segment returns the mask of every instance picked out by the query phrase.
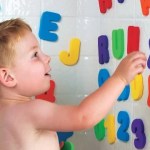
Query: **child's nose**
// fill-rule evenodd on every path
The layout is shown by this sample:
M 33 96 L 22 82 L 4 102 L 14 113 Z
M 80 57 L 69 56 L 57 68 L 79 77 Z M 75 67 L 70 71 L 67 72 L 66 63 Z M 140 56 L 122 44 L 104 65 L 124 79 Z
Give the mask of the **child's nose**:
M 50 56 L 46 55 L 44 55 L 44 62 L 47 64 L 49 64 L 51 59 Z
M 47 55 L 47 63 L 49 64 L 51 59 L 50 56 Z

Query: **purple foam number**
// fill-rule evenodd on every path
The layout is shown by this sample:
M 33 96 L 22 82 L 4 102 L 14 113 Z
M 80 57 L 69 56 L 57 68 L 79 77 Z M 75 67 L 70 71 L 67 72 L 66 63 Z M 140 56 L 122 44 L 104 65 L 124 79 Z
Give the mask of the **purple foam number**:
M 144 131 L 144 125 L 142 120 L 140 119 L 135 119 L 132 123 L 132 124 L 131 128 L 133 133 L 135 133 L 136 137 L 135 141 L 134 139 L 134 144 L 137 149 L 143 149 L 145 147 L 146 141 L 146 137 Z
M 147 61 L 147 65 L 150 70 L 150 55 Z M 150 38 L 149 40 L 149 49 L 150 47 Z
M 119 3 L 123 3 L 125 1 L 123 0 L 118 0 Z
M 98 37 L 98 47 L 99 61 L 100 64 L 108 63 L 109 61 L 109 57 L 110 59 L 109 55 L 108 44 L 108 39 L 106 35 L 102 35 Z

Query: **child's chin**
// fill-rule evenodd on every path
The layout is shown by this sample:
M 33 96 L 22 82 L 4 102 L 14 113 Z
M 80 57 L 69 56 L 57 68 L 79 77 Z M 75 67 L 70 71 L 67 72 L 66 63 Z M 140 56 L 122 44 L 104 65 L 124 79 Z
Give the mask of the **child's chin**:
M 50 87 L 50 79 L 49 81 L 46 85 L 45 90 L 48 91 Z
M 47 92 L 49 90 L 50 86 L 50 84 L 46 84 L 48 85 L 44 85 L 46 86 L 42 88 L 40 92 L 39 90 L 39 94 L 43 94 Z

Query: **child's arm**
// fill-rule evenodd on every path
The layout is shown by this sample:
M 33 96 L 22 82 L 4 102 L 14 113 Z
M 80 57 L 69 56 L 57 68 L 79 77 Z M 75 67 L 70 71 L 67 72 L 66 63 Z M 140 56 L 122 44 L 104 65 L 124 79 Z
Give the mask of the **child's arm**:
M 97 90 L 84 99 L 78 106 L 71 106 L 59 105 L 51 103 L 41 100 L 37 100 L 32 102 L 28 104 L 27 109 L 26 116 L 28 116 L 29 122 L 30 122 L 38 129 L 44 129 L 58 131 L 65 131 L 80 130 L 90 128 L 93 126 L 103 118 L 105 117 L 105 116 L 116 101 L 116 100 L 123 90 L 126 84 L 127 85 L 138 73 L 142 73 L 145 67 L 146 63 L 146 58 L 144 54 L 140 52 L 134 52 L 123 59 L 112 76 L 104 83 L 102 87 L 101 87 Z

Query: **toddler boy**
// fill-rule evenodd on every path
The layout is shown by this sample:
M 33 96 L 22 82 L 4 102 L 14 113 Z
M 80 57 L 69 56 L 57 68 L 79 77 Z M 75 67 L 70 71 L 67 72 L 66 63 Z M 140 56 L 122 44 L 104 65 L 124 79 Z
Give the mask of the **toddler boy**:
M 103 119 L 110 109 L 114 104 L 126 85 L 138 74 L 143 72 L 146 64 L 146 56 L 141 52 L 135 52 L 130 54 L 123 59 L 112 76 L 99 88 L 87 97 L 78 105 L 74 106 L 60 105 L 41 100 L 36 100 L 31 97 L 43 93 L 50 88 L 50 82 L 51 77 L 49 73 L 51 69 L 49 65 L 50 61 L 50 57 L 44 54 L 41 50 L 38 42 L 29 25 L 20 19 L 12 19 L 0 23 L 0 150 L 60 150 L 56 131 L 78 131 L 90 128 L 97 124 L 102 119 Z

